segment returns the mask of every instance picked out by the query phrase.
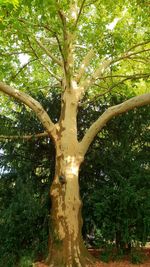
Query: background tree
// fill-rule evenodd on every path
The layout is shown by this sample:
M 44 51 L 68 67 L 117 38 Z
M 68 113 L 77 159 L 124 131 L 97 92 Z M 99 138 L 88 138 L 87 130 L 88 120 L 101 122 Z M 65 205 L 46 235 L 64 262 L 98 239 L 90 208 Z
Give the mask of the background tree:
M 3 57 L 10 55 L 10 60 L 3 61 L 2 70 L 2 79 L 11 85 L 0 82 L 0 90 L 4 93 L 23 103 L 34 111 L 41 124 L 45 131 L 39 134 L 31 132 L 22 139 L 28 139 L 32 136 L 36 137 L 48 135 L 53 140 L 56 150 L 56 164 L 54 180 L 51 187 L 52 207 L 52 214 L 51 221 L 53 228 L 51 238 L 50 253 L 47 261 L 50 266 L 86 266 L 91 260 L 85 247 L 81 235 L 82 222 L 81 215 L 81 202 L 79 194 L 78 175 L 80 165 L 90 145 L 97 134 L 111 118 L 134 108 L 145 105 L 150 103 L 150 94 L 144 94 L 132 98 L 122 103 L 112 107 L 108 106 L 106 110 L 87 130 L 82 139 L 78 140 L 77 116 L 78 106 L 84 103 L 84 96 L 86 91 L 91 102 L 102 94 L 107 94 L 119 85 L 127 82 L 129 90 L 136 85 L 138 89 L 141 82 L 143 92 L 147 86 L 143 80 L 149 77 L 148 69 L 149 41 L 148 37 L 147 12 L 141 5 L 134 1 L 132 7 L 129 1 L 120 1 L 116 4 L 111 1 L 97 1 L 92 3 L 84 0 L 80 3 L 76 1 L 60 1 L 40 1 L 37 6 L 37 1 L 25 2 L 23 1 L 15 12 L 10 8 L 6 9 L 2 5 L 2 26 L 3 34 L 2 41 L 5 40 L 5 49 L 2 45 L 1 53 Z M 61 94 L 61 111 L 57 121 L 52 121 L 45 108 L 34 98 L 30 96 L 32 91 L 42 90 L 46 98 L 50 93 L 50 88 L 56 88 Z M 28 59 L 26 64 L 22 65 L 18 55 L 27 53 Z M 136 20 L 140 17 L 138 26 L 142 30 L 137 35 Z M 111 31 L 116 23 L 119 24 L 115 31 Z M 126 24 L 130 23 L 130 28 L 124 30 Z M 6 98 L 2 96 L 2 103 L 6 103 Z M 93 40 L 93 35 L 100 37 Z M 23 90 L 13 89 L 14 85 L 18 88 Z M 131 62 L 138 62 L 138 68 L 135 64 Z M 136 7 L 139 12 L 134 12 Z M 8 109 L 12 104 L 7 104 Z M 1 113 L 5 112 L 3 107 Z M 111 23 L 113 19 L 113 27 Z M 27 88 L 26 92 L 23 88 Z
M 51 205 L 48 192 L 54 173 L 54 162 L 55 154 L 54 147 L 48 138 L 43 138 L 37 139 L 33 137 L 29 141 L 17 139 L 0 143 L 1 154 L 0 155 L 0 167 L 1 171 L 0 188 L 0 212 L 1 216 L 0 225 L 0 234 L 1 238 L 0 242 L 1 246 L 0 255 L 0 267 L 5 265 L 14 267 L 18 264 L 23 267 L 32 265 L 33 260 L 38 260 L 47 255 L 48 236 L 49 232 L 49 213 Z M 17 130 L 14 126 L 14 120 L 9 119 L 6 117 L 1 118 L 1 132 L 5 133 L 9 131 L 10 134 L 25 134 L 26 129 L 31 129 L 36 131 L 38 124 L 33 115 L 22 106 L 20 106 L 20 112 L 13 111 L 12 116 L 17 124 Z M 39 97 L 41 102 L 45 104 L 49 110 L 53 109 L 53 117 L 54 121 L 59 109 L 58 104 L 59 103 L 57 94 L 51 95 L 52 104 L 51 108 L 49 104 L 50 99 L 44 99 L 41 93 Z
M 85 232 L 91 239 L 92 245 L 102 246 L 115 241 L 116 247 L 123 252 L 130 251 L 131 247 L 138 243 L 144 244 L 148 241 L 149 231 L 150 202 L 149 201 L 149 174 L 148 149 L 149 135 L 147 129 L 147 124 L 149 120 L 149 115 L 147 107 L 140 110 L 135 110 L 121 117 L 119 117 L 109 123 L 103 132 L 98 135 L 90 149 L 85 162 L 82 167 L 81 172 L 81 193 L 84 205 L 83 212 Z M 121 97 L 112 96 L 111 102 L 116 103 Z M 143 122 L 143 116 L 145 119 Z M 100 159 L 102 154 L 102 159 Z

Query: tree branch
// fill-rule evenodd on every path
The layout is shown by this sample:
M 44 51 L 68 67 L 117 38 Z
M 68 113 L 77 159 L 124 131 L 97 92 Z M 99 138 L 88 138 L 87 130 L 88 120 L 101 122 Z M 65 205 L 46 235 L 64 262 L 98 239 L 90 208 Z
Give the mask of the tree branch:
M 148 77 L 150 76 L 150 73 L 134 73 L 136 74 L 128 75 L 116 75 L 118 74 L 114 75 L 109 75 L 98 78 L 98 80 L 104 80 L 114 78 L 127 78 L 132 79 Z
M 51 76 L 55 78 L 57 81 L 61 82 L 61 78 L 59 77 L 48 68 L 40 59 L 38 59 L 41 65 L 46 69 L 49 74 L 51 74 Z
M 18 71 L 17 73 L 10 78 L 10 80 L 14 80 L 18 75 L 18 74 L 24 70 L 28 65 L 31 65 L 29 64 L 37 60 L 37 58 L 36 58 L 34 59 L 33 59 L 24 64 Z
M 69 90 L 70 92 L 72 85 L 72 79 L 74 71 L 74 65 L 73 48 L 73 44 L 75 36 L 75 31 L 74 33 L 73 29 L 71 30 L 69 25 L 73 24 L 71 20 L 75 18 L 71 16 L 66 12 L 65 14 L 64 10 L 61 9 L 60 5 L 60 1 L 55 0 L 57 8 L 58 15 L 61 23 L 61 25 L 63 36 L 63 42 L 62 49 L 64 73 L 63 86 Z M 75 3 L 76 5 L 76 1 L 71 2 L 70 4 L 74 6 Z M 71 8 L 69 12 L 73 9 Z
M 130 59 L 131 58 L 132 60 L 132 56 L 141 54 L 142 53 L 150 51 L 150 49 L 142 49 L 144 50 L 140 50 L 132 53 L 133 52 L 127 52 L 125 53 L 121 56 L 116 59 L 112 60 L 110 63 L 112 64 L 120 61 L 124 59 Z
M 19 139 L 26 140 L 31 140 L 33 138 L 37 138 L 35 139 L 43 137 L 48 137 L 48 132 L 44 131 L 46 132 L 36 134 L 32 135 L 34 134 L 28 135 L 19 136 L 17 135 L 9 135 L 11 136 L 0 135 L 0 140 L 15 140 Z
M 103 96 L 108 93 L 109 93 L 116 87 L 128 80 L 136 80 L 138 79 L 150 77 L 150 74 L 142 74 L 138 76 L 137 75 L 133 76 L 135 75 L 127 76 L 124 75 L 120 76 L 122 75 L 118 76 L 110 76 L 104 77 L 105 79 L 109 77 L 109 78 L 116 77 L 125 77 L 125 78 L 109 87 L 110 88 L 102 87 L 101 85 L 95 84 L 93 85 L 100 87 L 100 88 L 106 90 L 103 93 L 97 94 L 89 101 L 88 100 L 88 104 L 92 103 L 102 96 Z M 81 106 L 85 105 L 87 103 L 86 101 L 81 104 L 79 105 Z
M 88 66 L 90 61 L 94 55 L 94 51 L 92 48 L 87 54 L 83 60 L 81 64 L 80 68 L 76 77 L 77 84 L 78 82 L 79 84 L 80 80 L 84 74 L 87 66 Z
M 114 117 L 133 109 L 137 107 L 143 106 L 149 104 L 150 104 L 150 93 L 146 94 L 145 94 L 131 98 L 132 99 L 127 100 L 122 103 L 111 107 L 106 110 L 91 126 L 87 131 L 80 144 L 81 153 L 85 154 L 87 152 L 88 148 L 92 142 L 94 138 L 101 129 L 105 126 L 108 121 Z
M 28 54 L 31 52 L 29 51 L 25 51 L 27 50 L 23 51 L 14 51 L 10 52 L 12 51 L 8 52 L 6 51 L 5 53 L 5 51 L 1 53 L 0 54 L 2 56 L 7 56 L 5 57 L 10 56 L 24 54 Z
M 131 47 L 129 47 L 131 48 L 126 51 L 129 52 L 138 47 L 146 44 L 150 43 L 150 40 L 146 40 L 146 41 L 139 43 Z
M 85 90 L 94 84 L 95 80 L 96 80 L 102 77 L 106 69 L 115 63 L 116 63 L 125 59 L 132 59 L 133 56 L 138 55 L 142 53 L 150 51 L 150 49 L 144 49 L 134 52 L 130 52 L 133 48 L 149 43 L 148 41 L 144 43 L 140 43 L 139 45 L 134 46 L 124 53 L 123 54 L 123 55 L 115 59 L 110 59 L 110 58 L 103 61 L 103 62 L 95 71 L 91 76 L 90 78 L 84 81 L 82 85 L 84 87 L 84 91 Z
M 20 18 L 22 19 L 18 19 L 19 21 L 29 25 L 36 26 L 36 27 L 45 29 L 49 32 L 52 33 L 52 37 L 54 36 L 56 39 L 58 46 L 59 49 L 62 56 L 63 59 L 63 57 L 62 51 L 61 44 L 58 37 L 56 32 L 47 25 L 39 23 L 34 24 L 36 23 L 31 23 L 31 22 L 24 20 L 26 19 Z
M 110 64 L 112 60 L 108 59 L 109 60 L 106 60 L 102 63 L 100 67 L 99 66 L 91 76 L 90 78 L 84 81 L 83 80 L 82 86 L 84 89 L 85 90 L 94 84 L 95 80 L 96 80 L 101 77 L 102 77 L 102 76 L 104 72 Z
M 82 0 L 82 1 L 79 11 L 75 24 L 75 29 L 77 25 L 81 15 L 82 11 L 84 7 L 85 1 L 87 0 Z
M 60 82 L 61 82 L 61 79 L 54 73 L 42 62 L 37 53 L 33 47 L 31 43 L 29 38 L 27 37 L 28 42 L 31 49 L 34 54 L 39 62 L 47 71 L 49 73 L 56 79 Z
M 55 138 L 55 125 L 51 120 L 49 116 L 40 103 L 36 100 L 27 94 L 11 87 L 2 82 L 0 82 L 0 91 L 1 91 L 6 94 L 20 101 L 33 110 L 37 116 L 44 127 L 50 135 L 54 138 Z
M 65 16 L 63 12 L 59 7 L 58 10 L 58 14 L 62 23 L 63 28 L 64 38 L 65 40 L 66 34 L 65 36 L 66 32 L 66 20 Z
M 35 40 L 42 50 L 56 63 L 60 66 L 62 67 L 63 66 L 62 62 L 58 59 L 52 54 L 50 52 L 40 41 L 35 38 Z
M 109 89 L 110 91 L 117 86 L 123 83 L 128 80 L 134 80 L 143 78 L 147 78 L 150 77 L 150 73 L 146 73 L 148 74 L 135 75 L 127 76 L 125 78 L 118 82 L 112 85 Z
M 58 15 L 60 19 L 62 26 L 64 41 L 64 43 L 67 38 L 67 31 L 66 18 L 64 12 L 60 9 L 58 1 L 56 1 Z
M 64 63 L 65 63 L 65 60 L 62 47 L 59 39 L 56 33 L 55 34 L 55 38 L 56 38 L 59 49 L 60 52 Z
M 103 96 L 108 93 L 112 91 L 114 88 L 128 80 L 135 80 L 143 78 L 147 78 L 150 77 L 150 73 L 147 73 L 143 74 L 137 74 L 128 76 L 124 75 L 116 75 L 112 76 L 114 75 L 106 76 L 99 79 L 101 79 L 106 80 L 104 79 L 116 77 L 118 78 L 122 77 L 125 78 L 120 81 L 114 84 L 108 88 L 106 87 L 102 87 L 102 86 L 95 83 L 94 85 L 99 87 L 105 90 L 103 93 L 97 94 L 89 101 L 88 100 L 88 104 L 92 103 L 100 97 Z M 86 102 L 86 101 L 79 105 L 82 106 L 87 103 Z

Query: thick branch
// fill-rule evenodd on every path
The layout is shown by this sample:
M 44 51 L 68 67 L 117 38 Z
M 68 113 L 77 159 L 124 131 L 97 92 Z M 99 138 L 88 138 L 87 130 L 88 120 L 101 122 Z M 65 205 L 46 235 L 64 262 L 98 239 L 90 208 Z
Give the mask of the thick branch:
M 25 135 L 21 136 L 17 135 L 11 135 L 7 136 L 3 135 L 0 135 L 0 140 L 15 140 L 19 139 L 24 140 L 30 140 L 34 138 L 35 139 L 43 137 L 47 137 L 48 136 L 48 132 L 44 131 L 46 132 L 36 134 L 32 135 L 34 134 L 29 135 Z
M 83 82 L 82 85 L 84 87 L 84 91 L 85 90 L 94 84 L 94 83 L 98 78 L 102 77 L 103 73 L 104 73 L 108 66 L 110 66 L 111 60 L 109 59 L 107 60 L 106 60 L 102 63 L 100 67 L 98 67 L 95 71 L 91 76 L 91 77 Z
M 88 148 L 92 142 L 94 138 L 97 134 L 106 124 L 109 120 L 118 115 L 124 113 L 137 107 L 143 106 L 149 104 L 150 104 L 150 93 L 146 94 L 145 94 L 138 96 L 137 96 L 125 101 L 122 103 L 115 106 L 113 106 L 107 109 L 91 126 L 87 131 L 85 135 L 80 143 L 82 153 L 84 154 L 87 152 Z
M 44 109 L 40 103 L 33 98 L 27 94 L 11 87 L 2 82 L 0 82 L 0 91 L 1 91 L 6 94 L 20 101 L 26 105 L 34 111 L 37 116 L 44 127 L 52 137 L 55 137 L 55 126 L 49 117 L 47 113 Z
M 94 55 L 94 51 L 92 48 L 87 54 L 83 60 L 81 64 L 80 68 L 76 77 L 77 84 L 78 82 L 79 84 L 80 80 L 84 74 L 86 70 L 86 66 L 87 68 L 89 64 Z
M 72 9 L 75 4 L 76 6 L 76 1 L 74 1 L 73 6 L 71 2 L 71 7 L 69 12 L 71 12 L 71 16 L 70 17 L 69 13 L 63 11 L 60 6 L 60 2 L 56 0 L 57 9 L 59 18 L 60 18 L 61 26 L 63 34 L 63 42 L 62 49 L 61 47 L 63 57 L 64 65 L 64 75 L 63 84 L 66 89 L 67 87 L 67 90 L 71 90 L 71 82 L 74 70 L 74 65 L 73 48 L 73 44 L 75 36 L 75 32 L 68 27 L 68 26 L 72 24 L 72 18 L 74 21 L 74 11 L 72 14 L 73 9 Z M 72 16 L 73 14 L 73 18 Z

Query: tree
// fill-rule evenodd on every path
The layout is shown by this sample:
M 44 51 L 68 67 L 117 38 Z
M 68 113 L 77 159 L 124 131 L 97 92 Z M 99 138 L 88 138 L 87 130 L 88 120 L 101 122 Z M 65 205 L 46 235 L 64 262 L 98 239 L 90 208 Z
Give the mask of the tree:
M 149 49 L 147 10 L 140 1 L 133 1 L 132 7 L 129 1 L 120 1 L 116 4 L 111 1 L 64 1 L 36 1 L 22 1 L 15 11 L 12 6 L 7 8 L 2 4 L 2 41 L 6 43 L 1 52 L 2 58 L 9 58 L 3 61 L 1 78 L 5 81 L 0 83 L 0 91 L 29 107 L 36 115 L 44 130 L 42 133 L 30 133 L 19 138 L 28 140 L 33 137 L 48 136 L 54 141 L 56 152 L 55 176 L 50 191 L 52 202 L 51 221 L 52 227 L 51 242 L 47 262 L 49 266 L 86 266 L 92 262 L 83 242 L 81 234 L 82 224 L 81 209 L 82 205 L 79 193 L 78 175 L 80 166 L 90 145 L 96 136 L 111 118 L 133 109 L 150 103 L 150 93 L 142 94 L 128 99 L 122 103 L 111 107 L 107 107 L 105 111 L 87 130 L 82 139 L 78 139 L 77 115 L 79 105 L 84 105 L 84 97 L 86 93 L 90 101 L 114 90 L 121 84 L 125 94 L 126 82 L 128 89 L 138 92 L 140 85 L 145 90 L 149 74 L 147 70 L 148 63 Z M 61 93 L 61 112 L 57 121 L 53 122 L 51 117 L 40 103 L 32 96 L 32 92 L 43 90 L 46 98 L 50 93 L 50 88 L 57 90 Z M 19 60 L 19 55 L 28 55 L 28 61 L 22 66 Z M 8 138 L 12 139 L 16 136 L 1 136 L 1 139 Z M 128 24 L 129 28 L 125 32 L 124 27 Z M 6 97 L 1 99 L 6 105 Z M 138 18 L 140 23 L 135 25 Z M 113 30 L 118 21 L 118 26 Z M 4 106 L 1 113 L 5 112 Z M 140 31 L 136 33 L 138 26 Z

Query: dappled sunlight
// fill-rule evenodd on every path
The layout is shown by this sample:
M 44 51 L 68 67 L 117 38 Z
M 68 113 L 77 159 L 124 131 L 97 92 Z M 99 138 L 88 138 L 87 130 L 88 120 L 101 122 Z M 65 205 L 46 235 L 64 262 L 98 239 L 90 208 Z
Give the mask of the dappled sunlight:
M 75 156 L 68 156 L 65 158 L 65 162 L 66 162 L 68 166 L 66 170 L 67 179 L 68 178 L 73 178 L 71 179 L 75 178 L 73 177 L 78 175 L 79 167 L 79 163 L 77 163 L 77 160 Z

